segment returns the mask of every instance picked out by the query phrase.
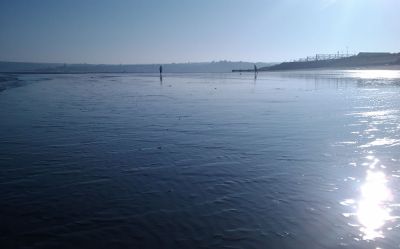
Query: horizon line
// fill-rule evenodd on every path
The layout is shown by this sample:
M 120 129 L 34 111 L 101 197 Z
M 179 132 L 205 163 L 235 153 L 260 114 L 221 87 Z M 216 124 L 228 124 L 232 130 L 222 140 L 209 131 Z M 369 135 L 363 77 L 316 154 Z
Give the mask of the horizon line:
M 205 61 L 183 62 L 177 62 L 155 63 L 98 63 L 76 62 L 54 62 L 32 61 L 24 61 L 4 60 L 0 60 L 0 63 L 21 63 L 42 64 L 56 64 L 77 65 L 113 65 L 117 66 L 122 65 L 158 65 L 179 64 L 191 64 L 212 63 L 226 62 L 237 63 L 263 63 L 267 64 L 276 63 L 280 63 L 284 61 L 274 62 L 268 62 L 258 61 L 256 62 L 250 61 L 236 60 L 238 61 L 232 60 L 219 60 Z

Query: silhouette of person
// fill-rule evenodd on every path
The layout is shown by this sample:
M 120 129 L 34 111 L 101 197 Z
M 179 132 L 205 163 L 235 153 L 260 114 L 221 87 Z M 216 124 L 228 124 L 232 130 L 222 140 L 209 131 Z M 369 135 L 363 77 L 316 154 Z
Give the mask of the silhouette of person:
M 162 84 L 162 65 L 159 66 L 160 80 L 160 84 Z
M 254 71 L 256 75 L 258 72 L 256 64 L 254 64 Z

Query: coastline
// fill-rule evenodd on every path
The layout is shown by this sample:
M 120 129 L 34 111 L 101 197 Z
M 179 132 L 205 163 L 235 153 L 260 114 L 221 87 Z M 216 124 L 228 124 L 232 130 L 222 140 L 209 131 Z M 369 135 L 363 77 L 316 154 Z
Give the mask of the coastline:
M 400 53 L 390 53 L 368 52 L 361 52 L 356 55 L 349 56 L 336 58 L 329 57 L 328 56 L 326 60 L 325 57 L 320 57 L 323 55 L 315 55 L 315 58 L 311 57 L 307 57 L 307 59 L 289 62 L 284 62 L 273 66 L 260 68 L 259 71 L 279 71 L 294 70 L 305 69 L 309 70 L 314 69 L 331 69 L 352 70 L 357 69 L 361 70 L 363 69 L 374 70 L 393 69 L 398 70 L 400 67 Z
M 329 67 L 309 68 L 289 69 L 276 70 L 272 70 L 264 71 L 261 72 L 275 72 L 294 71 L 314 71 L 333 70 L 400 70 L 400 65 L 382 65 L 380 66 L 363 66 L 355 67 L 357 66 L 351 67 Z

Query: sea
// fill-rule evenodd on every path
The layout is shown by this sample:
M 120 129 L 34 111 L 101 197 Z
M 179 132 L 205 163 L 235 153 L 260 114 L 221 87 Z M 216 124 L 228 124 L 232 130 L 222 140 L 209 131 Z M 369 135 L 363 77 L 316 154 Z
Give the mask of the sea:
M 0 74 L 0 248 L 138 248 L 246 248 L 360 248 L 387 249 L 400 247 L 400 70 L 321 70 L 310 71 L 239 73 L 154 74 Z

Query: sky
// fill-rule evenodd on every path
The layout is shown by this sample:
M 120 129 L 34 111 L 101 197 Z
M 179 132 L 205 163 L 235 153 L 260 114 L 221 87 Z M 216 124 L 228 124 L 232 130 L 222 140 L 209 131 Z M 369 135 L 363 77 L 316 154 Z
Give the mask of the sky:
M 377 51 L 400 52 L 400 0 L 394 0 L 155 0 L 0 0 L 0 61 L 50 62 L 71 63 L 120 64 L 136 64 L 184 62 L 199 62 L 225 60 L 259 62 L 277 62 L 290 60 L 320 53 L 329 53 L 346 52 Z

